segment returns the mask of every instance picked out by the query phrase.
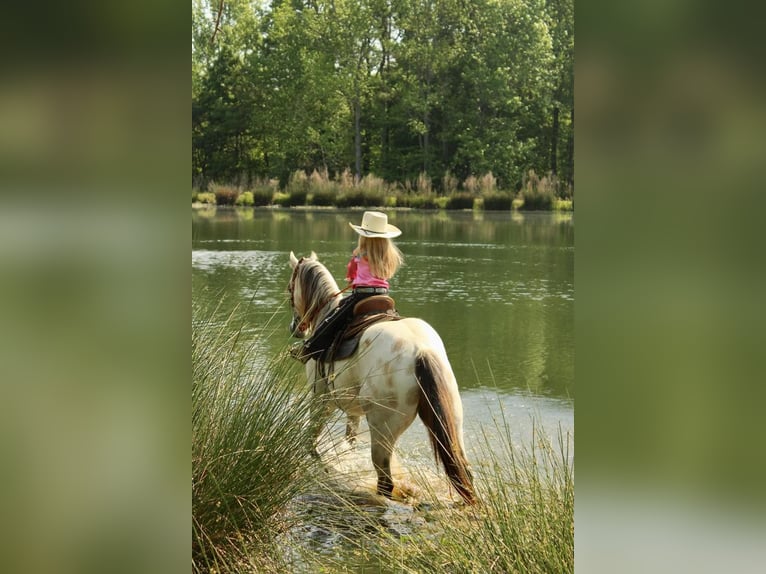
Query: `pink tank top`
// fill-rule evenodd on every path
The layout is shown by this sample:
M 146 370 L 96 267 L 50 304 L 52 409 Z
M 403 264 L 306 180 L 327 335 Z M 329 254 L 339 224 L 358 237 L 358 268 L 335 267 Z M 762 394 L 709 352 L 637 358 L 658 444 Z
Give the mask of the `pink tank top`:
M 351 279 L 353 287 L 380 287 L 389 288 L 388 280 L 379 278 L 373 275 L 370 269 L 369 264 L 365 259 L 359 256 L 353 256 L 349 263 L 347 270 L 347 278 Z

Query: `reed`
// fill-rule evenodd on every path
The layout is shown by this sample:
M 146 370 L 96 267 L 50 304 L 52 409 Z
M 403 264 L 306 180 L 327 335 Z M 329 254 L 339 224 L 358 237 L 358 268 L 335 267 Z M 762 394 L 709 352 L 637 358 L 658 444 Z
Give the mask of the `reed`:
M 574 572 L 574 482 L 571 452 L 572 437 L 561 430 L 551 439 L 534 428 L 530 444 L 513 445 L 508 420 L 490 422 L 481 446 L 480 463 L 473 466 L 480 503 L 472 508 L 443 501 L 444 495 L 436 492 L 426 474 L 415 472 L 414 480 L 420 493 L 414 507 L 408 511 L 408 504 L 378 503 L 357 491 L 343 493 L 342 487 L 328 483 L 323 496 L 314 501 L 314 521 L 343 547 L 331 553 L 303 553 L 303 572 L 382 572 L 421 573 L 425 572 L 490 573 L 524 572 L 529 573 Z
M 258 361 L 256 345 L 242 345 L 242 327 L 236 325 L 237 310 L 217 324 L 195 309 L 192 334 L 192 572 L 406 572 L 573 572 L 574 551 L 574 486 L 571 436 L 561 431 L 551 440 L 534 421 L 531 443 L 515 445 L 510 422 L 504 418 L 486 423 L 471 456 L 479 504 L 469 507 L 445 500 L 443 479 L 435 482 L 427 470 L 416 469 L 408 481 L 415 486 L 414 496 L 403 503 L 384 501 L 372 492 L 362 492 L 345 485 L 344 477 L 321 468 L 307 450 L 317 432 L 303 375 L 282 359 Z M 316 537 L 305 534 L 312 529 L 331 543 L 317 546 Z
M 316 466 L 308 452 L 317 427 L 312 423 L 309 398 L 302 373 L 293 374 L 288 359 L 259 360 L 257 344 L 241 345 L 242 326 L 235 326 L 236 311 L 225 321 L 217 323 L 207 318 L 213 315 L 197 310 L 192 331 L 192 567 L 194 572 L 257 571 L 284 571 L 283 553 L 276 543 L 277 535 L 289 527 L 285 512 L 288 503 L 311 482 Z

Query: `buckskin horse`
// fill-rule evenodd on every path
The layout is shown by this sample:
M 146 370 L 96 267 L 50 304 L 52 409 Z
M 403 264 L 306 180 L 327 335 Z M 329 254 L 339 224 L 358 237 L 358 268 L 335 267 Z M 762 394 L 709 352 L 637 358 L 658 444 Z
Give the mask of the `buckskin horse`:
M 418 415 L 426 426 L 437 462 L 441 462 L 451 484 L 466 503 L 473 504 L 476 500 L 471 472 L 465 454 L 462 425 L 463 411 L 457 383 L 441 338 L 429 324 L 416 317 L 372 323 L 363 331 L 353 354 L 347 358 L 329 357 L 307 360 L 306 375 L 316 394 L 323 397 L 324 416 L 328 417 L 335 408 L 340 408 L 348 417 L 346 436 L 351 443 L 355 438 L 361 416 L 366 416 L 370 432 L 372 462 L 377 476 L 377 492 L 391 499 L 394 485 L 391 470 L 391 458 L 397 440 Z M 339 305 L 342 293 L 330 272 L 318 261 L 315 253 L 298 259 L 292 251 L 289 258 L 292 274 L 288 287 L 293 315 L 290 330 L 295 337 L 303 338 Z

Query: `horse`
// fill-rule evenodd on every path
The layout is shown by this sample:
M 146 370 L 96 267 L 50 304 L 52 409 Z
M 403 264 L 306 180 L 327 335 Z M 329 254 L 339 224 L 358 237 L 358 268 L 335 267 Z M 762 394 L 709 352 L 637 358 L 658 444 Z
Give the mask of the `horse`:
M 372 461 L 377 477 L 377 493 L 392 499 L 394 485 L 391 469 L 392 454 L 397 440 L 418 415 L 426 426 L 437 464 L 441 463 L 452 486 L 468 505 L 477 501 L 463 440 L 463 409 L 457 383 L 441 338 L 429 324 L 419 318 L 404 318 L 399 320 L 375 323 L 364 331 L 355 354 L 347 359 L 335 361 L 328 376 L 322 376 L 330 365 L 318 365 L 317 360 L 311 359 L 306 362 L 306 376 L 316 395 L 322 396 L 320 423 L 326 422 L 332 412 L 338 407 L 347 414 L 346 437 L 353 445 L 361 416 L 366 416 L 370 432 Z M 332 275 L 312 251 L 310 256 L 298 258 L 290 251 L 292 274 L 288 287 L 293 317 L 289 328 L 294 337 L 303 338 L 339 305 L 342 293 Z

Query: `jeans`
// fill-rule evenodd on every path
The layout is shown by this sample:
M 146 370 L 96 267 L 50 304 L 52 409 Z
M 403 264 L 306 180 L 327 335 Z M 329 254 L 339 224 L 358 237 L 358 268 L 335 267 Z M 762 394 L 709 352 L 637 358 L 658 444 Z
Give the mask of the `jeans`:
M 375 294 L 373 293 L 361 293 L 355 292 L 343 299 L 337 308 L 317 326 L 309 340 L 304 343 L 302 353 L 305 358 L 318 358 L 320 354 L 331 345 L 337 334 L 344 330 L 352 319 L 354 306 L 360 301 Z

